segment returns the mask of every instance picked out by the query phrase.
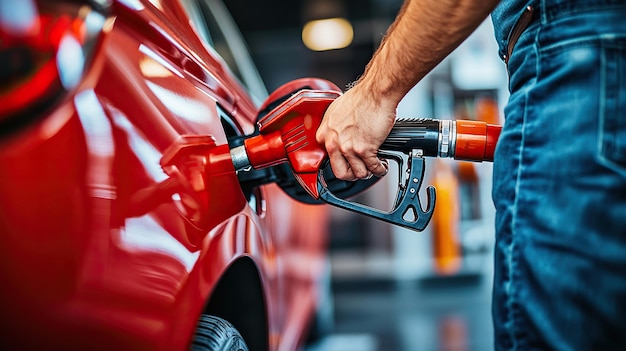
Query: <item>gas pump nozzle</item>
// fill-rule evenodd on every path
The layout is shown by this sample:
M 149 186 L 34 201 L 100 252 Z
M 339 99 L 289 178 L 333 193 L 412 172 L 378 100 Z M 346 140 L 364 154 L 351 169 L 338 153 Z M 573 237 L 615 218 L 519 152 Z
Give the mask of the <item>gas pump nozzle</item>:
M 245 139 L 243 145 L 230 149 L 232 161 L 237 171 L 244 171 L 249 168 L 260 169 L 281 163 L 288 162 L 298 183 L 315 199 L 321 199 L 329 204 L 417 231 L 423 231 L 431 219 L 435 201 L 435 189 L 430 185 L 427 190 L 428 205 L 423 209 L 418 195 L 424 177 L 425 157 L 445 157 L 460 160 L 480 162 L 493 160 L 493 155 L 501 127 L 479 121 L 463 120 L 442 120 L 423 118 L 401 118 L 397 120 L 391 132 L 379 150 L 379 157 L 395 161 L 405 173 L 399 171 L 398 192 L 392 211 L 387 212 L 336 197 L 328 188 L 321 169 L 327 164 L 327 154 L 324 147 L 316 142 L 316 133 L 326 109 L 342 92 L 334 90 L 316 90 L 304 89 L 295 93 L 273 109 L 258 122 L 259 134 Z

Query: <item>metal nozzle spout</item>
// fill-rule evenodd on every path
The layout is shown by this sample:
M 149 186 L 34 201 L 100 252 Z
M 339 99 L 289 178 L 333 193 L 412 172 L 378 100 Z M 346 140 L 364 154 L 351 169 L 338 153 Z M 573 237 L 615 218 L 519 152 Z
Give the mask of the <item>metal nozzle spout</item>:
M 235 170 L 238 171 L 249 169 L 251 165 L 249 160 L 245 146 L 241 145 L 234 148 L 230 150 L 231 157 Z

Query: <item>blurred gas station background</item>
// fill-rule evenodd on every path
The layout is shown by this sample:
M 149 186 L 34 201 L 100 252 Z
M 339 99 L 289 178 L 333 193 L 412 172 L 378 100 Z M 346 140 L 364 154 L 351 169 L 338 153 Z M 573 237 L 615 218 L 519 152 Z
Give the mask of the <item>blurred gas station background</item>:
M 418 233 L 338 209 L 332 209 L 330 252 L 332 288 L 327 299 L 331 311 L 326 328 L 329 334 L 312 346 L 311 350 L 340 351 L 397 350 L 492 350 L 491 306 L 492 258 L 494 209 L 491 199 L 491 164 L 428 159 L 425 185 L 436 185 L 437 203 L 434 216 L 426 231 Z M 359 77 L 402 5 L 401 0 L 277 0 L 263 1 L 225 0 L 240 29 L 269 92 L 286 82 L 303 77 L 318 77 L 328 79 L 344 89 Z M 502 123 L 502 110 L 508 96 L 505 66 L 499 59 L 490 21 L 488 18 L 478 30 L 409 93 L 398 108 L 398 117 L 429 117 L 441 119 L 471 119 L 494 123 Z M 398 188 L 397 177 L 392 172 L 355 200 L 382 209 L 389 209 Z

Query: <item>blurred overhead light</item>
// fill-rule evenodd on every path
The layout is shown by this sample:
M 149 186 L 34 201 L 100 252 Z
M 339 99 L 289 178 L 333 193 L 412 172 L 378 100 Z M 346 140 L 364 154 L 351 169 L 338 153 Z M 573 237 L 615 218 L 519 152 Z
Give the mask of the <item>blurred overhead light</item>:
M 343 18 L 329 18 L 327 19 L 315 20 L 307 22 L 304 26 L 302 32 L 302 40 L 306 47 L 314 51 L 321 51 L 345 48 L 350 45 L 353 39 L 354 33 L 352 26 L 349 21 Z

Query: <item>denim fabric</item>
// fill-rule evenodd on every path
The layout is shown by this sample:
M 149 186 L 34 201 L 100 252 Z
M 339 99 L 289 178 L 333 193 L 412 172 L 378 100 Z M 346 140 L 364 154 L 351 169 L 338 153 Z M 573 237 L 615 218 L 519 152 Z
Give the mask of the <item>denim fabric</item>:
M 496 350 L 626 350 L 626 1 L 562 0 L 539 0 L 538 7 L 539 15 L 518 40 L 508 63 L 510 98 L 505 110 L 505 122 L 496 150 L 494 165 L 493 199 L 496 209 L 495 275 L 493 297 L 493 313 Z M 500 42 L 502 48 L 508 43 Z

